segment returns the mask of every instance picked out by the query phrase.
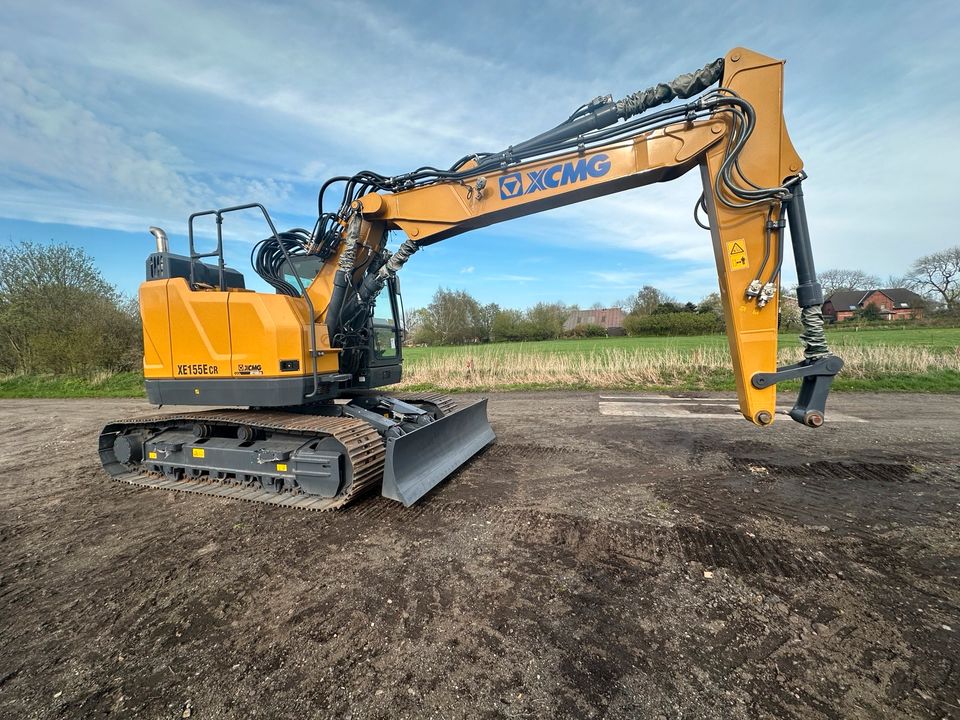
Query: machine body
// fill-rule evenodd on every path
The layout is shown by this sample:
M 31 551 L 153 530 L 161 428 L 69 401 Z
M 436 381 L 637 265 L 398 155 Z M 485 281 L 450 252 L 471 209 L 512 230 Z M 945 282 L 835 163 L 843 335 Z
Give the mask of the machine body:
M 388 396 L 381 390 L 402 378 L 403 327 L 398 272 L 419 248 L 477 228 L 701 171 L 704 192 L 697 204 L 713 246 L 741 413 L 757 426 L 774 421 L 777 381 L 802 377 L 804 388 L 790 417 L 813 428 L 821 425 L 829 384 L 843 362 L 827 350 L 819 309 L 822 299 L 815 271 L 802 195 L 803 165 L 789 138 L 782 112 L 783 62 L 739 47 L 705 68 L 616 101 L 604 96 L 584 105 L 557 127 L 501 152 L 467 155 L 447 170 L 426 168 L 392 178 L 369 172 L 332 179 L 321 189 L 316 227 L 278 232 L 265 208 L 254 204 L 197 213 L 189 219 L 189 254 L 171 254 L 165 236 L 147 262 L 147 279 L 139 291 L 144 331 L 144 370 L 148 399 L 159 405 L 227 406 L 243 410 L 206 411 L 111 423 L 101 436 L 101 457 L 110 473 L 134 483 L 320 509 L 339 506 L 365 488 L 381 485 L 385 494 L 410 505 L 494 438 L 485 414 L 485 401 L 464 407 L 441 395 Z M 798 365 L 777 369 L 778 297 L 788 223 L 800 282 L 805 358 Z M 274 295 L 249 291 L 241 273 L 224 265 L 222 231 L 225 218 L 238 211 L 260 211 L 270 233 L 254 250 L 254 269 L 277 290 Z M 208 216 L 216 222 L 217 246 L 211 253 L 197 252 L 193 223 Z M 323 194 L 336 182 L 345 187 L 339 209 L 324 213 Z M 394 254 L 386 250 L 388 232 L 402 233 L 403 242 Z M 650 113 L 655 106 L 700 94 L 693 101 Z

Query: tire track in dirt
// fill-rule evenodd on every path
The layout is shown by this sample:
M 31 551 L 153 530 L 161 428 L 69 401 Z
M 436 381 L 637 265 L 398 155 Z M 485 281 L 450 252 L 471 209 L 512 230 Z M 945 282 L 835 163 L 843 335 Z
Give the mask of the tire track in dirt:
M 845 480 L 861 480 L 871 482 L 924 482 L 910 465 L 895 463 L 840 461 L 816 461 L 797 465 L 760 462 L 743 458 L 731 458 L 730 463 L 732 469 L 736 471 L 774 475 L 793 475 L 799 477 Z
M 438 519 L 454 522 L 468 520 L 489 523 L 492 531 L 506 536 L 511 542 L 560 549 L 584 561 L 622 561 L 657 566 L 670 562 L 696 562 L 711 568 L 723 568 L 742 575 L 762 574 L 803 579 L 823 576 L 835 570 L 835 562 L 822 553 L 810 554 L 783 540 L 757 538 L 746 532 L 689 526 L 665 526 L 628 524 L 568 515 L 498 506 L 487 506 L 472 502 L 442 502 L 435 500 L 410 508 L 403 508 L 377 499 L 344 512 L 366 520 L 405 524 Z

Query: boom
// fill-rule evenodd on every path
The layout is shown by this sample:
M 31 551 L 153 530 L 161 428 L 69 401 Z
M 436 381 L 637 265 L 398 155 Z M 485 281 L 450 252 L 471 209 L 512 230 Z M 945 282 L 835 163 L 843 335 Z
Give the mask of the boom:
M 386 230 L 400 230 L 408 238 L 399 251 L 371 277 L 382 279 L 392 276 L 419 247 L 435 243 L 466 231 L 617 192 L 673 179 L 699 166 L 705 189 L 697 207 L 705 212 L 712 239 L 741 413 L 755 424 L 766 425 L 773 421 L 778 380 L 803 377 L 803 389 L 790 416 L 812 427 L 821 425 L 828 388 L 843 361 L 828 352 L 820 312 L 822 296 L 813 265 L 802 194 L 803 165 L 790 140 L 782 114 L 782 61 L 738 47 L 702 70 L 618 102 L 596 102 L 591 125 L 625 117 L 624 104 L 639 97 L 644 105 L 703 89 L 722 68 L 721 88 L 685 105 L 614 127 L 614 132 L 581 133 L 583 122 L 564 135 L 563 124 L 552 131 L 497 155 L 472 157 L 446 176 L 440 173 L 424 183 L 411 176 L 391 179 L 380 186 L 393 191 L 366 193 L 352 201 L 350 208 L 364 221 L 353 231 L 363 258 L 372 258 L 383 251 Z M 778 302 L 785 223 L 789 219 L 799 282 L 798 295 L 804 327 L 805 362 L 777 370 Z M 308 290 L 317 305 L 334 296 L 336 271 L 347 271 L 329 261 Z M 325 318 L 332 337 L 337 331 L 338 302 L 330 302 Z M 362 261 L 351 266 L 356 278 L 361 278 L 367 268 Z M 348 230 L 340 252 L 355 252 Z M 564 144 L 575 147 L 565 152 L 550 151 Z M 367 279 L 367 286 L 375 297 L 377 283 Z M 530 160 L 520 159 L 524 152 L 537 156 Z

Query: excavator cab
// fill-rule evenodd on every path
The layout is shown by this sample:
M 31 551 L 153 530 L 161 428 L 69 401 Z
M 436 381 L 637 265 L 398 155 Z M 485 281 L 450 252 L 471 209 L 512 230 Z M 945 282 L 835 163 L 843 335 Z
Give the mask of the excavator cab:
M 404 328 L 401 307 L 399 287 L 399 278 L 393 277 L 386 285 L 387 292 L 381 293 L 376 302 L 372 323 L 372 331 L 371 367 L 381 367 L 391 365 L 400 365 L 402 361 L 402 347 L 404 336 Z

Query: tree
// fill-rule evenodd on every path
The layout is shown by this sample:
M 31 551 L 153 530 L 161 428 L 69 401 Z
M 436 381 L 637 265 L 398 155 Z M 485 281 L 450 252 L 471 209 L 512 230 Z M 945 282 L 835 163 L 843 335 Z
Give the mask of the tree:
M 538 303 L 527 311 L 527 320 L 531 326 L 532 339 L 542 340 L 559 338 L 562 334 L 563 324 L 570 314 L 570 308 L 562 303 Z
M 631 300 L 629 308 L 629 314 L 641 316 L 653 314 L 656 309 L 661 305 L 676 302 L 673 298 L 653 286 L 647 285 L 641 288 L 638 292 Z
M 7 372 L 88 374 L 95 372 L 133 369 L 141 363 L 142 351 L 139 315 L 136 304 L 118 293 L 101 275 L 92 258 L 81 249 L 64 244 L 44 245 L 22 242 L 10 245 L 0 252 L 0 369 Z
M 845 290 L 867 290 L 879 287 L 881 281 L 878 277 L 860 270 L 842 269 L 830 269 L 819 273 L 819 279 L 825 298 L 834 292 Z
M 493 331 L 493 324 L 496 317 L 500 311 L 500 307 L 495 303 L 491 303 L 483 306 L 478 306 L 477 324 L 477 328 L 479 332 L 479 339 L 484 342 L 488 342 L 492 339 Z
M 913 263 L 909 276 L 912 284 L 917 291 L 943 303 L 948 312 L 955 310 L 960 306 L 960 245 L 940 252 L 921 257 Z
M 403 321 L 405 333 L 404 337 L 405 341 L 415 339 L 419 332 L 422 326 L 422 320 L 423 314 L 421 309 L 417 308 L 410 308 L 405 310 Z
M 721 329 L 725 328 L 725 320 L 722 302 L 719 292 L 713 292 L 704 297 L 700 302 L 696 310 L 698 314 L 713 315 L 717 320 Z
M 782 288 L 778 294 L 779 328 L 781 331 L 792 330 L 798 330 L 802 328 L 801 313 L 796 295 L 793 291 L 784 291 Z
M 517 341 L 529 339 L 525 325 L 525 319 L 523 314 L 520 310 L 506 309 L 499 309 L 493 319 L 491 329 L 491 340 L 498 342 L 511 341 Z
M 482 306 L 466 291 L 438 288 L 430 304 L 426 307 L 412 313 L 411 324 L 415 329 L 412 336 L 414 342 L 432 345 L 453 345 L 471 342 L 485 342 L 490 340 L 494 318 L 499 309 L 495 304 Z
M 891 274 L 887 276 L 884 287 L 889 288 L 905 288 L 913 290 L 915 285 L 913 278 L 911 278 L 909 274 L 905 275 L 895 275 Z

